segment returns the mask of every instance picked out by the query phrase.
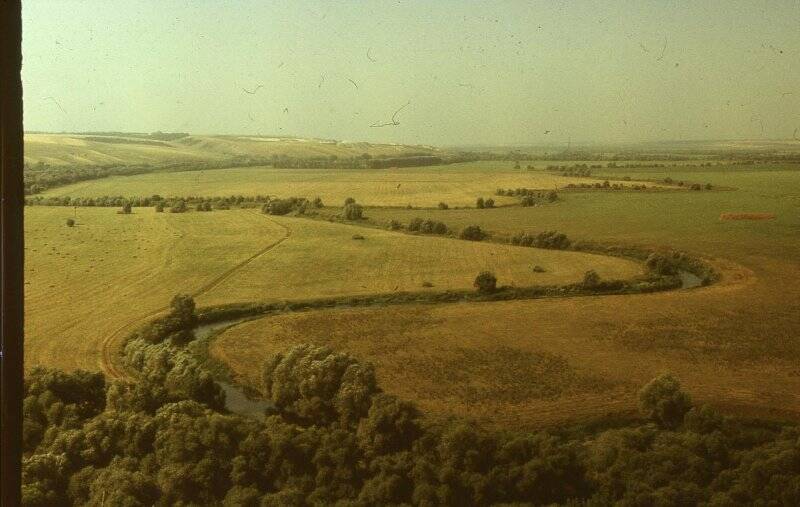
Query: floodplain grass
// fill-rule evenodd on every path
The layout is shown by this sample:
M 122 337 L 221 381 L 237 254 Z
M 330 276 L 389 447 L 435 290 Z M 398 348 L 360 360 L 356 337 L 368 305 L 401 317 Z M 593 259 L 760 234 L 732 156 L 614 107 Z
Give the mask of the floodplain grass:
M 77 368 L 98 370 L 103 338 L 128 322 L 138 322 L 167 303 L 176 292 L 194 292 L 219 274 L 235 266 L 265 245 L 282 238 L 286 231 L 273 222 L 251 212 L 235 210 L 226 212 L 177 214 L 157 213 L 151 208 L 135 208 L 130 215 L 117 214 L 114 208 L 27 207 L 25 211 L 25 310 L 26 368 L 43 365 L 71 370 Z M 67 218 L 75 220 L 74 228 L 64 225 Z
M 522 285 L 577 282 L 587 269 L 596 269 L 606 278 L 630 278 L 641 273 L 641 265 L 621 259 L 571 252 L 558 252 L 427 237 L 418 237 L 299 218 L 266 216 L 255 210 L 215 211 L 211 213 L 156 213 L 153 208 L 134 208 L 131 215 L 118 214 L 115 208 L 27 207 L 26 212 L 26 364 L 95 370 L 103 359 L 104 340 L 122 327 L 133 328 L 163 307 L 176 292 L 197 293 L 198 304 L 209 304 L 422 290 L 424 281 L 434 284 L 433 291 L 470 288 L 477 271 L 495 269 L 502 283 Z M 549 273 L 537 276 L 530 267 L 535 263 L 551 267 Z M 66 218 L 74 218 L 75 227 L 66 226 Z M 362 233 L 363 241 L 352 240 L 355 233 Z
M 212 291 L 198 298 L 199 305 L 210 305 L 283 299 L 291 299 L 425 290 L 426 282 L 432 286 L 428 289 L 437 292 L 454 289 L 470 289 L 477 274 L 485 270 L 494 271 L 501 285 L 529 286 L 534 285 L 563 285 L 580 281 L 586 270 L 595 269 L 605 279 L 629 279 L 642 274 L 642 264 L 624 259 L 584 253 L 527 248 L 430 236 L 417 236 L 382 230 L 301 218 L 279 216 L 270 218 L 291 230 L 291 238 L 236 272 Z M 533 265 L 548 266 L 546 274 L 533 272 Z M 353 240 L 353 236 L 363 236 L 363 240 Z
M 596 193 L 571 194 L 557 206 L 479 210 L 436 210 L 366 209 L 366 214 L 376 222 L 407 221 L 415 217 L 444 221 L 451 229 L 476 224 L 499 236 L 556 229 L 576 240 L 588 239 L 620 244 L 678 248 L 704 256 L 720 271 L 723 280 L 709 287 L 652 294 L 391 308 L 387 309 L 327 310 L 258 319 L 223 333 L 212 346 L 212 353 L 225 360 L 240 377 L 256 383 L 261 358 L 298 340 L 325 343 L 347 350 L 376 363 L 382 385 L 439 415 L 456 414 L 503 426 L 550 424 L 634 410 L 638 386 L 663 371 L 673 371 L 697 401 L 707 402 L 727 412 L 754 417 L 800 419 L 800 340 L 800 265 L 796 262 L 800 246 L 800 171 L 791 166 L 755 167 L 632 170 L 631 177 L 672 177 L 734 187 L 726 192 Z M 479 372 L 492 371 L 492 347 L 515 349 L 534 366 L 540 357 L 557 357 L 569 375 L 549 370 L 532 381 L 521 366 L 518 380 L 505 382 L 511 400 L 473 402 L 475 389 L 465 386 L 459 372 L 430 383 L 423 370 L 405 367 L 430 355 L 456 367 L 468 368 L 459 347 L 481 352 L 486 358 L 469 367 L 476 383 L 485 383 Z M 732 210 L 775 213 L 774 221 L 719 221 L 720 213 Z M 532 396 L 524 382 L 546 383 L 554 394 L 551 398 Z M 599 394 L 577 379 L 589 379 L 610 387 Z
M 436 208 L 441 201 L 452 207 L 474 207 L 478 197 L 493 198 L 498 206 L 519 203 L 519 198 L 494 195 L 498 188 L 529 188 L 547 191 L 562 188 L 569 184 L 596 180 L 577 177 L 566 177 L 542 171 L 515 170 L 508 162 L 475 162 L 449 165 L 387 169 L 292 169 L 257 167 L 203 170 L 185 172 L 153 173 L 128 176 L 117 176 L 82 182 L 44 191 L 41 196 L 97 197 L 104 195 L 130 197 L 142 197 L 157 194 L 164 196 L 188 196 L 270 195 L 284 198 L 293 196 L 311 198 L 320 197 L 325 205 L 342 206 L 346 197 L 354 197 L 361 205 L 376 206 Z M 643 184 L 652 189 L 664 188 L 662 184 L 648 182 Z M 639 183 L 634 181 L 618 181 L 626 186 Z

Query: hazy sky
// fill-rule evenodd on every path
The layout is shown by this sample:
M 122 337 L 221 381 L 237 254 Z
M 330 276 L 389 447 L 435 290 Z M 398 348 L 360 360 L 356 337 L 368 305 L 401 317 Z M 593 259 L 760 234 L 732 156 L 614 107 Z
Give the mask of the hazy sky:
M 56 131 L 118 130 L 129 131 L 185 131 L 196 133 L 285 134 L 355 140 L 434 144 L 484 144 L 744 138 L 791 138 L 800 126 L 800 1 L 513 2 L 411 2 L 123 1 L 23 0 L 23 71 L 26 129 Z M 392 122 L 392 114 L 406 103 L 391 126 L 370 126 Z

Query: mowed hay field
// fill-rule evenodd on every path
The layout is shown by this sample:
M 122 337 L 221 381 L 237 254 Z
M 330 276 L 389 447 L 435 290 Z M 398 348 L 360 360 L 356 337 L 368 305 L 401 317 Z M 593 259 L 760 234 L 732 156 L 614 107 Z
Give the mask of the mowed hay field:
M 43 365 L 68 369 L 80 368 L 99 370 L 101 342 L 127 323 L 130 329 L 157 310 L 167 305 L 171 297 L 178 292 L 192 293 L 265 247 L 286 237 L 284 229 L 263 216 L 244 211 L 175 214 L 155 213 L 153 209 L 135 208 L 132 215 L 120 215 L 112 208 L 26 207 L 25 212 L 25 310 L 26 368 Z M 75 217 L 76 227 L 65 226 L 66 219 Z
M 103 341 L 114 334 L 117 340 L 165 306 L 176 292 L 193 294 L 200 305 L 339 295 L 382 293 L 398 290 L 423 290 L 423 280 L 433 283 L 431 290 L 469 288 L 479 270 L 494 269 L 503 283 L 522 285 L 577 282 L 586 270 L 594 268 L 606 278 L 628 278 L 641 272 L 641 265 L 621 259 L 402 234 L 305 219 L 267 216 L 255 210 L 216 211 L 211 213 L 156 213 L 152 208 L 135 208 L 132 215 L 122 215 L 110 208 L 27 207 L 26 212 L 26 364 L 75 368 L 98 369 Z M 70 228 L 64 222 L 77 212 L 77 226 Z M 549 271 L 538 275 L 531 269 L 536 263 Z M 352 239 L 359 232 L 365 240 Z
M 255 384 L 262 359 L 296 342 L 324 342 L 375 363 L 382 386 L 440 415 L 455 413 L 503 426 L 551 424 L 634 410 L 637 390 L 652 377 L 664 371 L 674 372 L 694 397 L 731 413 L 751 416 L 800 419 L 800 413 L 800 235 L 800 171 L 785 167 L 632 173 L 631 177 L 670 177 L 734 187 L 732 191 L 649 193 L 570 193 L 556 206 L 486 210 L 368 210 L 377 219 L 435 218 L 456 227 L 474 223 L 501 234 L 557 229 L 575 238 L 680 248 L 711 257 L 724 279 L 712 287 L 655 294 L 350 310 L 327 310 L 265 318 L 240 325 L 220 335 L 212 352 L 229 363 L 237 374 Z M 776 219 L 768 221 L 720 221 L 721 212 L 774 212 Z
M 475 277 L 480 271 L 489 270 L 496 274 L 499 284 L 523 286 L 564 284 L 580 281 L 587 270 L 594 269 L 605 279 L 627 279 L 642 274 L 642 265 L 625 259 L 574 252 L 528 248 L 431 236 L 416 236 L 383 230 L 293 217 L 270 217 L 277 223 L 287 228 L 291 235 L 287 240 L 240 269 L 216 288 L 198 298 L 198 304 L 205 305 L 241 302 L 411 291 L 441 291 L 451 289 L 471 289 Z M 535 273 L 532 268 L 535 264 L 544 267 L 545 273 Z M 362 235 L 364 240 L 353 239 L 353 235 Z M 433 285 L 429 288 L 423 288 L 424 281 Z
M 585 178 L 564 177 L 539 170 L 535 171 L 515 170 L 510 162 L 477 162 L 471 163 L 396 169 L 285 169 L 265 167 L 255 167 L 119 176 L 83 182 L 46 191 L 42 196 L 95 197 L 104 195 L 132 197 L 159 194 L 163 196 L 191 196 L 268 195 L 282 197 L 320 197 L 326 205 L 340 206 L 347 197 L 353 197 L 361 204 L 370 206 L 419 207 L 436 207 L 440 201 L 452 206 L 474 206 L 478 197 L 493 198 L 498 205 L 517 203 L 517 198 L 493 195 L 498 188 L 527 188 L 549 190 L 561 188 L 570 183 L 596 182 Z M 644 183 L 649 187 L 659 186 L 653 183 Z M 623 182 L 627 186 L 637 182 Z

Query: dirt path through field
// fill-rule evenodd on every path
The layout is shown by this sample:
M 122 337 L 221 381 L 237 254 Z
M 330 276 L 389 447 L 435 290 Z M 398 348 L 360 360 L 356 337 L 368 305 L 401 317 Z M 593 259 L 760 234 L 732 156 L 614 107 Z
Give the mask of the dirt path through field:
M 110 378 L 130 380 L 130 376 L 126 374 L 123 367 L 116 365 L 114 360 L 121 345 L 120 341 L 137 326 L 167 311 L 169 307 L 165 306 L 128 321 L 103 339 L 101 343 L 101 355 L 99 363 L 101 370 Z M 270 218 L 266 215 L 259 215 L 284 229 L 284 236 L 271 243 L 246 259 L 220 274 L 193 292 L 191 296 L 196 298 L 212 290 L 237 271 L 284 242 L 291 236 L 292 232 L 289 227 Z

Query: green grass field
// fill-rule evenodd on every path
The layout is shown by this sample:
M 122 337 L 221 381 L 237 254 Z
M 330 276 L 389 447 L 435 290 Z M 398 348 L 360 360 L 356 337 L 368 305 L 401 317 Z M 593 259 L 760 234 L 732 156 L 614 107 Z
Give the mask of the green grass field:
M 311 198 L 320 196 L 325 204 L 340 206 L 348 196 L 368 206 L 419 207 L 436 207 L 440 201 L 452 206 L 474 206 L 477 197 L 494 198 L 498 205 L 517 203 L 517 198 L 494 195 L 497 188 L 530 188 L 548 190 L 561 188 L 571 183 L 594 182 L 585 178 L 564 177 L 543 171 L 514 170 L 510 162 L 477 162 L 467 164 L 395 169 L 296 169 L 292 170 L 258 167 L 222 169 L 112 177 L 78 183 L 45 191 L 42 195 L 81 197 L 111 195 L 130 197 L 158 194 L 165 196 L 185 196 L 189 195 L 210 196 L 251 195 L 295 196 Z M 646 186 L 658 186 L 648 182 Z M 624 182 L 628 185 L 636 182 Z

